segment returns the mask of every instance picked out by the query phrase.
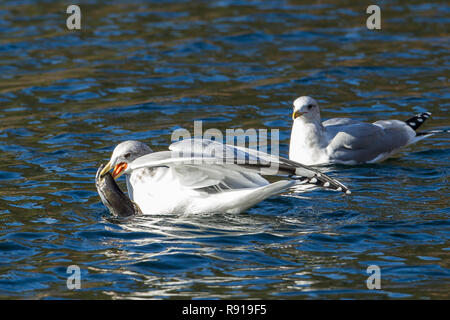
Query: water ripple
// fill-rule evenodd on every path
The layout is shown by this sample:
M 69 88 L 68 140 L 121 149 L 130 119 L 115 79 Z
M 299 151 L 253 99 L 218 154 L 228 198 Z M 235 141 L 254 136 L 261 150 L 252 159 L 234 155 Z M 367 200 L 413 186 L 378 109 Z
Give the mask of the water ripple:
M 268 298 L 272 299 L 383 298 L 448 298 L 449 204 L 449 141 L 447 135 L 434 135 L 381 164 L 321 167 L 353 189 L 350 198 L 322 190 L 272 197 L 242 214 L 146 216 L 129 219 L 113 219 L 99 200 L 93 181 L 97 166 L 107 160 L 115 143 L 128 139 L 144 140 L 157 151 L 167 147 L 174 128 L 192 129 L 194 120 L 204 119 L 204 128 L 280 128 L 280 152 L 288 154 L 291 103 L 298 95 L 312 95 L 321 103 L 323 118 L 350 117 L 371 122 L 383 118 L 407 119 L 413 113 L 429 111 L 433 114 L 424 129 L 448 128 L 448 79 L 445 72 L 448 65 L 447 4 L 442 2 L 405 4 L 396 0 L 383 10 L 383 29 L 376 32 L 365 29 L 366 16 L 357 2 L 301 5 L 288 1 L 254 1 L 228 0 L 205 3 L 141 1 L 126 3 L 93 1 L 81 6 L 89 21 L 84 20 L 82 32 L 67 31 L 61 17 L 61 5 L 52 3 L 37 7 L 33 1 L 5 0 L 0 6 L 0 106 L 0 153 L 0 294 L 1 298 L 74 299 L 161 298 Z M 368 290 L 366 268 L 373 263 L 382 268 L 382 290 Z M 81 268 L 82 290 L 67 290 L 67 266 L 75 264 Z

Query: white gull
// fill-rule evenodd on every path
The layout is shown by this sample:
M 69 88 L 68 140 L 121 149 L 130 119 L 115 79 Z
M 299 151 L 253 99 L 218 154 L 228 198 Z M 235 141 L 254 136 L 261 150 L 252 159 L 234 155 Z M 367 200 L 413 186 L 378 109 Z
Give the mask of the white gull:
M 435 133 L 447 131 L 445 130 L 437 130 L 426 132 L 415 132 L 432 113 L 427 112 L 421 113 L 405 121 L 395 120 L 383 120 L 372 123 L 367 123 L 347 118 L 334 118 L 322 122 L 318 103 L 312 98 L 305 95 L 294 100 L 293 123 L 291 134 L 289 152 L 289 159 L 307 165 L 316 165 L 336 163 L 345 164 L 376 163 L 384 160 L 396 153 L 402 148 L 417 142 Z
M 344 185 L 313 168 L 308 167 L 290 160 L 251 149 L 223 144 L 215 141 L 198 139 L 187 139 L 171 144 L 168 151 L 153 152 L 146 144 L 138 141 L 125 141 L 116 146 L 108 163 L 99 175 L 103 175 L 113 169 L 112 177 L 116 179 L 125 173 L 129 197 L 137 205 L 143 214 L 212 213 L 218 212 L 235 213 L 242 212 L 271 196 L 287 190 L 295 185 L 304 184 L 312 184 L 330 189 L 351 193 Z M 264 175 L 279 176 L 278 181 L 270 182 L 263 177 Z

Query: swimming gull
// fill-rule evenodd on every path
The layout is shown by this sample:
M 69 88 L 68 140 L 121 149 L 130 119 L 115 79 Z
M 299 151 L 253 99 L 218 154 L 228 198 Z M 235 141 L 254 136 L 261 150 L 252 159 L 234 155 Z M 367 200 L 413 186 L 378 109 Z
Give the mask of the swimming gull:
M 196 139 L 186 139 L 171 144 L 168 151 L 153 152 L 145 143 L 130 140 L 121 143 L 116 146 L 108 163 L 100 173 L 100 178 L 112 169 L 112 177 L 116 179 L 125 173 L 129 197 L 137 205 L 143 214 L 204 213 L 224 212 L 231 213 L 242 212 L 269 197 L 282 192 L 295 185 L 304 184 L 312 184 L 326 188 L 341 191 L 347 194 L 351 192 L 341 183 L 316 170 L 293 161 L 248 148 L 223 144 L 212 140 Z M 263 175 L 279 176 L 281 180 L 270 183 Z
M 305 95 L 294 100 L 293 121 L 289 151 L 289 159 L 308 165 L 315 165 L 335 163 L 344 164 L 376 163 L 386 159 L 404 147 L 417 142 L 435 133 L 446 131 L 438 130 L 426 132 L 415 132 L 431 114 L 430 112 L 420 113 L 405 121 L 395 120 L 383 120 L 372 123 L 367 123 L 345 118 L 334 118 L 321 122 L 320 110 L 317 101 Z

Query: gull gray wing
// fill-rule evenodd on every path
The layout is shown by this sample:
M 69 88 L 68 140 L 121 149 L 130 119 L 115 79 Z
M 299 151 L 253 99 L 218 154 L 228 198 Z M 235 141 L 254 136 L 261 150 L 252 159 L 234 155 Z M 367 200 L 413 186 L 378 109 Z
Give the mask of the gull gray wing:
M 254 170 L 249 170 L 234 164 L 228 164 L 219 157 L 211 156 L 207 153 L 181 153 L 176 150 L 171 151 L 164 151 L 156 152 L 142 156 L 129 164 L 131 170 L 143 168 L 167 167 L 171 169 L 174 177 L 184 186 L 193 189 L 212 187 L 222 189 L 234 189 L 258 187 L 270 183 Z
M 372 124 L 368 123 L 356 122 L 341 126 L 339 130 L 330 141 L 327 150 L 331 161 L 339 163 L 353 163 L 374 162 L 382 160 L 400 148 L 410 143 L 412 138 L 415 137 L 415 132 L 402 121 L 394 120 L 387 120 L 385 121 L 378 121 Z M 327 130 L 336 130 L 332 126 L 324 128 Z
M 260 187 L 270 183 L 259 175 L 253 172 L 245 172 L 234 170 L 230 167 L 218 165 L 199 166 L 193 165 L 184 165 L 182 166 L 176 166 L 172 168 L 175 178 L 179 181 L 181 185 L 194 189 L 213 187 L 217 189 L 225 189 L 234 190 L 238 189 Z
M 288 176 L 304 183 L 309 183 L 332 189 L 349 193 L 350 191 L 341 183 L 335 180 L 315 169 L 285 158 L 275 156 L 258 150 L 237 146 L 227 145 L 215 141 L 203 139 L 187 139 L 173 143 L 168 148 L 174 152 L 178 152 L 178 156 L 183 157 L 187 157 L 191 156 L 197 159 L 203 156 L 207 162 L 212 158 L 217 158 L 222 166 L 232 166 L 233 170 L 248 174 L 251 172 L 264 175 Z
M 227 181 L 220 181 L 227 183 L 230 187 L 234 185 L 247 185 L 256 183 L 260 185 L 268 181 L 259 175 L 287 176 L 291 179 L 298 180 L 299 183 L 309 183 L 331 189 L 350 193 L 349 189 L 338 181 L 312 168 L 285 158 L 273 156 L 263 152 L 242 147 L 236 147 L 209 140 L 197 139 L 187 139 L 170 145 L 171 151 L 164 151 L 148 154 L 141 157 L 129 164 L 130 170 L 149 167 L 175 167 L 188 166 L 192 171 L 195 166 L 196 170 L 209 177 L 207 168 L 226 171 Z M 211 185 L 217 178 L 211 178 Z M 233 176 L 233 183 L 230 182 Z M 236 177 L 239 173 L 239 178 Z
M 286 174 L 302 176 L 312 178 L 321 173 L 317 170 L 312 168 L 282 157 L 275 156 L 261 151 L 239 146 L 233 146 L 210 140 L 204 139 L 186 139 L 170 145 L 169 149 L 174 152 L 178 152 L 178 157 L 191 157 L 197 159 L 202 157 L 207 161 L 211 161 L 208 159 L 217 159 L 220 163 L 230 165 L 236 165 L 247 170 L 252 170 L 264 175 L 275 175 Z
M 322 122 L 322 125 L 326 127 L 335 126 L 343 126 L 353 124 L 360 123 L 362 122 L 353 119 L 347 118 L 333 118 Z
M 348 126 L 353 125 L 361 124 L 362 122 L 348 118 L 333 118 L 322 122 L 322 126 L 324 127 L 326 134 L 326 135 L 327 140 L 330 140 L 336 136 L 339 132 L 344 131 Z

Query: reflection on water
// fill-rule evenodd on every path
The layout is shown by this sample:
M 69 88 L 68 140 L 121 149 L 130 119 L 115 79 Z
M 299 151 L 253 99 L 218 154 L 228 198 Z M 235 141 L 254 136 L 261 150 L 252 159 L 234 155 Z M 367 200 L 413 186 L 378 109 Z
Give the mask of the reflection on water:
M 92 1 L 80 4 L 83 16 L 81 31 L 66 31 L 66 2 L 59 1 L 38 5 L 33 1 L 5 1 L 0 4 L 0 150 L 2 157 L 0 169 L 0 297 L 7 298 L 371 298 L 448 298 L 449 207 L 448 203 L 449 151 L 448 136 L 437 135 L 409 148 L 399 156 L 381 164 L 350 167 L 337 166 L 321 168 L 351 187 L 351 197 L 317 189 L 298 195 L 287 194 L 264 201 L 244 214 L 148 216 L 125 220 L 112 219 L 98 199 L 93 180 L 98 164 L 107 160 L 115 144 L 126 139 L 141 139 L 155 150 L 163 150 L 169 144 L 172 131 L 181 127 L 193 131 L 194 120 L 204 120 L 204 128 L 280 128 L 281 154 L 287 154 L 291 122 L 291 103 L 298 95 L 311 95 L 320 102 L 323 118 L 347 116 L 369 121 L 385 118 L 406 119 L 412 114 L 429 110 L 433 115 L 425 125 L 426 129 L 448 127 L 448 34 L 446 27 L 447 3 L 393 2 L 382 5 L 382 30 L 372 31 L 365 29 L 365 7 L 354 1 L 307 4 L 297 1 L 152 2 Z M 82 289 L 74 292 L 66 288 L 67 267 L 72 264 L 81 266 Z M 366 289 L 367 267 L 373 263 L 381 267 L 381 290 Z

